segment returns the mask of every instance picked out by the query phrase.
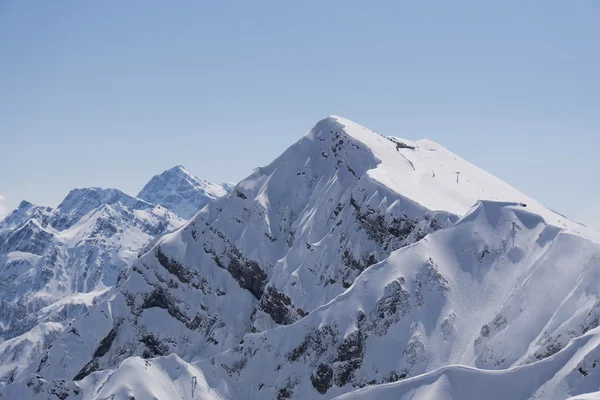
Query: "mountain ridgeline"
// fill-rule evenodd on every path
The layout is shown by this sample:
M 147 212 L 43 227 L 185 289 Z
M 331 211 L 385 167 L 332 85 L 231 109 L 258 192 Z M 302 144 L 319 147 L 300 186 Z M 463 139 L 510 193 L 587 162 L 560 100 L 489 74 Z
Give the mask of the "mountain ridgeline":
M 0 398 L 119 399 L 289 399 L 320 398 L 440 399 L 515 398 L 561 399 L 600 390 L 600 235 L 556 213 L 432 141 L 385 137 L 343 118 L 325 118 L 269 165 L 257 169 L 235 186 L 207 184 L 178 166 L 153 178 L 135 198 L 110 191 L 72 192 L 56 210 L 24 204 L 0 224 L 0 246 L 5 258 L 3 271 L 13 270 L 25 287 L 15 293 L 4 289 L 3 316 L 23 305 L 36 311 L 32 320 L 17 323 L 5 316 L 4 341 L 0 346 L 4 384 Z M 53 260 L 54 247 L 57 259 L 71 251 L 82 251 L 96 263 L 83 274 L 82 267 Z M 43 261 L 35 273 L 44 277 L 34 289 L 29 271 Z M 111 250 L 111 259 L 101 255 L 102 246 Z
M 194 177 L 182 167 L 178 166 L 153 178 L 151 182 L 162 181 L 168 192 L 155 192 L 157 203 L 128 195 L 116 189 L 89 188 L 72 190 L 56 209 L 34 205 L 24 201 L 0 223 L 0 272 L 3 282 L 0 286 L 0 374 L 2 381 L 12 380 L 31 360 L 43 352 L 72 319 L 87 312 L 89 306 L 100 301 L 116 283 L 120 273 L 133 264 L 139 254 L 153 239 L 182 225 L 190 211 L 225 193 L 223 186 L 209 184 Z M 179 190 L 182 196 L 173 208 L 164 198 L 174 198 Z M 189 210 L 182 214 L 178 212 L 182 209 Z M 146 199 L 154 200 L 147 194 Z

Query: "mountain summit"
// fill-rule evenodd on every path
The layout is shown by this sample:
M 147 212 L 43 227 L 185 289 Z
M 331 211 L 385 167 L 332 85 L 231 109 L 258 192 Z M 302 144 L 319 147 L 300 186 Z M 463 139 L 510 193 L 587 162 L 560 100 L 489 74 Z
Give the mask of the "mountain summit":
M 120 273 L 116 285 L 67 325 L 45 349 L 13 372 L 0 394 L 8 398 L 23 395 L 45 399 L 58 392 L 63 399 L 146 398 L 210 399 L 375 398 L 385 399 L 470 398 L 562 399 L 600 389 L 600 234 L 565 218 L 430 140 L 413 141 L 380 135 L 347 119 L 333 116 L 322 120 L 273 162 L 252 172 L 227 194 L 208 203 L 183 226 L 152 241 L 130 268 Z M 187 188 L 189 177 L 176 167 L 148 190 L 156 194 L 168 193 L 172 186 Z
M 182 166 L 178 165 L 155 176 L 146 184 L 138 194 L 137 197 L 153 204 L 159 204 L 168 209 L 174 212 L 184 219 L 190 219 L 195 213 L 209 202 L 224 195 L 230 190 L 230 186 L 226 184 L 216 184 L 205 181 L 198 178 L 193 175 Z

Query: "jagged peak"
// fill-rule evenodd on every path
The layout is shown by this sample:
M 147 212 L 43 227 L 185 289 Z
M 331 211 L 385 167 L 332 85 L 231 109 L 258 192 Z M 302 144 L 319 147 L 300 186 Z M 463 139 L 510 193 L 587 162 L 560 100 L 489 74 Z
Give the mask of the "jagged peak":
M 192 174 L 182 165 L 177 165 L 173 167 L 166 170 L 162 173 L 157 176 L 184 176 L 200 180 Z
M 123 206 L 134 209 L 146 209 L 154 207 L 154 205 L 138 198 L 129 195 L 117 189 L 109 188 L 90 187 L 88 188 L 80 188 L 71 190 L 55 211 L 58 219 L 54 221 L 54 227 L 60 230 L 70 227 L 82 217 L 91 211 L 100 207 L 103 205 L 121 203 Z
M 342 132 L 348 135 L 370 147 L 374 144 L 377 148 L 381 143 L 381 139 L 386 139 L 392 143 L 392 147 L 395 149 L 397 144 L 405 144 L 402 148 L 414 150 L 416 148 L 423 147 L 429 150 L 444 150 L 449 151 L 445 147 L 429 138 L 413 139 L 409 139 L 395 135 L 387 135 L 374 131 L 347 118 L 335 115 L 329 115 L 316 123 L 312 131 L 326 127 L 335 128 L 329 133 L 337 133 Z
M 67 212 L 72 209 L 79 206 L 84 200 L 91 204 L 95 204 L 95 207 L 100 206 L 102 204 L 112 204 L 120 201 L 125 204 L 146 203 L 149 207 L 151 204 L 127 194 L 118 189 L 112 188 L 88 187 L 90 188 L 79 188 L 71 190 L 69 193 L 57 208 L 60 212 Z
M 190 173 L 183 165 L 177 165 L 153 177 L 142 189 L 137 196 L 143 199 L 146 192 L 153 186 L 157 186 L 162 189 L 163 186 L 174 185 L 179 185 L 183 183 L 187 183 L 199 189 L 207 191 L 214 190 L 218 191 L 223 190 L 224 186 L 203 180 Z
M 465 160 L 431 139 L 409 140 L 395 135 L 385 136 L 343 117 L 331 115 L 320 120 L 301 138 L 270 164 L 255 170 L 237 186 L 250 199 L 262 193 L 267 183 L 272 181 L 272 173 L 287 174 L 280 182 L 293 182 L 296 176 L 305 177 L 302 166 L 309 160 L 315 178 L 331 167 L 340 168 L 343 175 L 343 165 L 356 172 L 355 177 L 375 182 L 411 201 L 434 211 L 445 211 L 463 217 L 478 200 L 521 203 L 528 204 L 528 211 L 542 216 L 547 223 L 562 229 L 567 228 L 573 232 L 588 237 L 599 237 L 595 232 L 558 214 L 501 180 Z
M 23 199 L 17 208 L 19 210 L 30 209 L 28 208 L 34 207 L 34 205 L 28 201 L 24 200 Z
M 231 190 L 232 186 L 223 184 L 222 185 L 213 183 L 197 178 L 181 165 L 177 165 L 153 177 L 141 190 L 137 196 L 142 199 L 150 203 L 159 204 L 172 211 L 184 218 L 188 219 L 208 202 L 226 194 Z
M 53 210 L 48 207 L 37 206 L 27 201 L 23 200 L 16 209 L 6 215 L 4 219 L 0 220 L 0 229 L 2 229 L 16 225 L 26 223 L 28 219 L 39 217 L 43 217 L 44 214 L 48 214 Z

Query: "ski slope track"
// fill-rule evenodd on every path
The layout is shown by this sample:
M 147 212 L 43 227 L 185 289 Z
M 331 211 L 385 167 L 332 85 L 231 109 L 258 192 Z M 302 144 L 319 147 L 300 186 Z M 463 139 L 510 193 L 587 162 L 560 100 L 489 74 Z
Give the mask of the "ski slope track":
M 65 399 L 419 399 L 555 399 L 600 397 L 600 351 L 600 235 L 546 207 L 430 140 L 415 141 L 383 136 L 343 118 L 332 116 L 320 121 L 272 163 L 256 170 L 221 197 L 216 196 L 181 227 L 145 244 L 138 259 L 118 273 L 113 282 L 89 286 L 41 308 L 39 319 L 68 303 L 84 304 L 80 311 L 66 315 L 56 327 L 49 318 L 23 334 L 44 336 L 45 342 L 5 375 L 0 398 Z M 185 173 L 178 167 L 142 190 L 136 204 L 177 204 L 189 194 L 186 182 Z M 10 252 L 11 263 L 37 263 L 36 252 Z M 90 218 L 69 211 L 63 226 Z M 173 187 L 180 187 L 181 196 L 168 197 Z M 86 236 L 75 232 L 62 235 L 74 239 Z M 8 216 L 2 225 L 16 218 Z

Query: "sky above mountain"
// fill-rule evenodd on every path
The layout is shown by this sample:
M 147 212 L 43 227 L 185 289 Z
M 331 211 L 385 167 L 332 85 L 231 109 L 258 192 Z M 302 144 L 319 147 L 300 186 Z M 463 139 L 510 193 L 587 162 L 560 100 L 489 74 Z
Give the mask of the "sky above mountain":
M 413 139 L 430 138 L 558 211 L 600 229 L 596 153 L 599 145 L 600 71 L 600 5 L 596 2 L 440 2 L 434 6 L 386 1 L 375 4 L 355 1 L 305 2 L 298 3 L 258 2 L 239 4 L 189 2 L 175 9 L 166 3 L 108 1 L 100 3 L 69 2 L 36 4 L 11 0 L 0 4 L 0 214 L 15 208 L 23 198 L 37 204 L 56 206 L 73 187 L 115 187 L 135 195 L 154 174 L 182 163 L 195 175 L 213 182 L 237 182 L 257 166 L 267 164 L 324 116 L 337 113 L 385 134 Z

